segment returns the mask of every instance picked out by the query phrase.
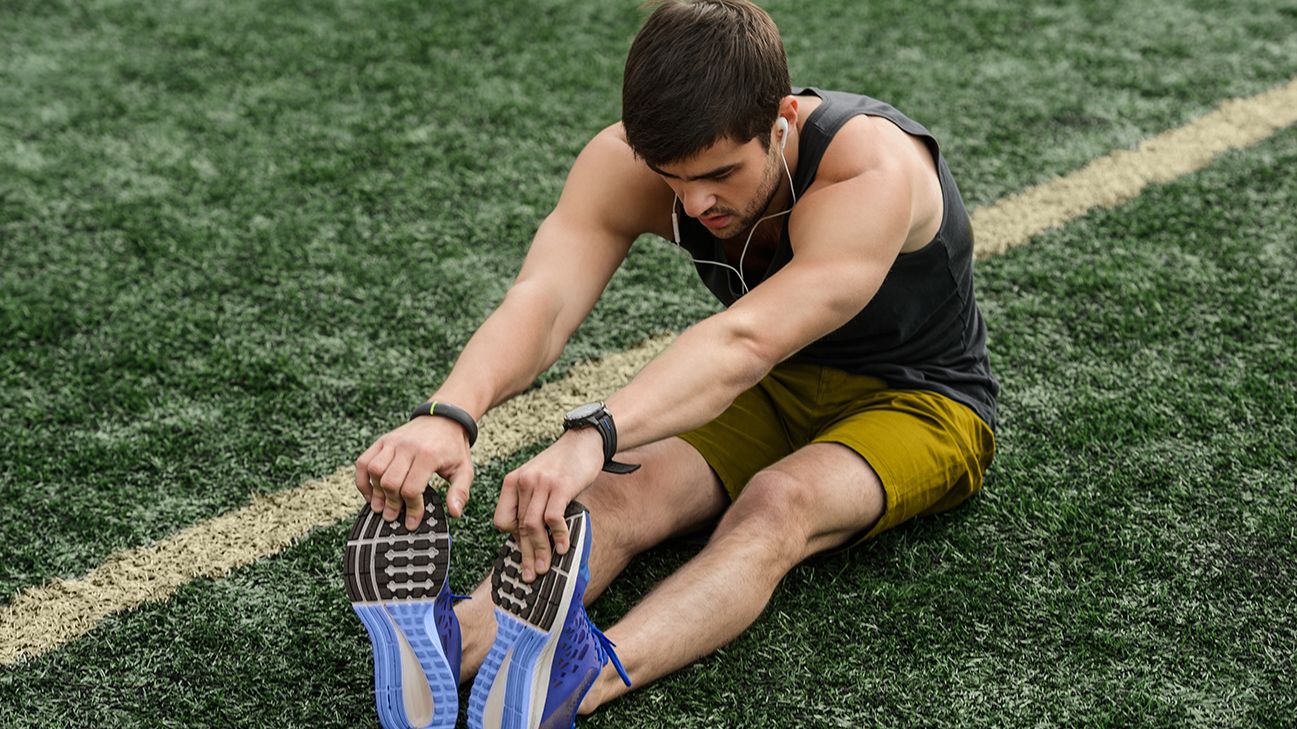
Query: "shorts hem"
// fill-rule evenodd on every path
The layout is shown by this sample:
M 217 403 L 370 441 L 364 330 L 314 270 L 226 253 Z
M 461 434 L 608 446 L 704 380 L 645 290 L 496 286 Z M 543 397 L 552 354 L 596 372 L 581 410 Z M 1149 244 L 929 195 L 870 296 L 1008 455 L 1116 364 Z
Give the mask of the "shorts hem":
M 882 512 L 872 523 L 858 531 L 838 546 L 824 551 L 822 554 L 835 554 L 849 549 L 876 536 L 894 525 L 888 523 L 888 517 L 895 512 L 895 499 L 892 491 L 888 487 L 889 479 L 876 467 L 870 457 L 854 444 L 839 438 L 812 439 L 811 443 L 831 443 L 843 446 L 858 455 L 878 480 L 884 496 Z
M 735 501 L 744 484 L 737 483 L 740 479 L 731 473 L 723 472 L 723 467 L 718 465 L 708 454 L 719 445 L 695 430 L 680 434 L 675 436 L 689 445 L 699 454 L 720 483 L 731 503 Z

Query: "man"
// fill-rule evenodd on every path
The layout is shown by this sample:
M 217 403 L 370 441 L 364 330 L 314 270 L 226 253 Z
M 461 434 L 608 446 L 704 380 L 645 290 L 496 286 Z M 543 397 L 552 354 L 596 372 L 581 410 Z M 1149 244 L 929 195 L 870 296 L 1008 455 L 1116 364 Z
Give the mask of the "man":
M 853 545 L 915 516 L 950 509 L 978 490 L 994 452 L 995 381 L 989 372 L 983 323 L 972 293 L 970 220 L 937 143 L 925 129 L 886 104 L 862 96 L 792 88 L 779 32 L 765 13 L 745 0 L 677 0 L 660 4 L 632 43 L 625 71 L 622 121 L 602 130 L 577 157 L 555 210 L 541 224 L 514 286 L 465 347 L 448 379 L 410 421 L 379 439 L 356 460 L 357 487 L 368 499 L 348 548 L 349 590 L 375 644 L 376 703 L 387 726 L 454 725 L 457 680 L 476 676 L 467 715 L 472 726 L 571 726 L 575 716 L 678 669 L 734 639 L 758 617 L 785 573 L 810 555 Z M 504 479 L 494 524 L 511 535 L 488 581 L 451 611 L 445 564 L 449 544 L 441 502 L 426 486 L 434 472 L 450 481 L 444 507 L 454 518 L 462 515 L 474 471 L 468 451 L 482 413 L 522 390 L 554 362 L 640 234 L 654 233 L 687 249 L 706 285 L 727 307 L 687 330 L 624 388 L 566 415 L 563 437 Z M 673 537 L 714 525 L 708 545 L 602 636 L 583 610 L 637 554 Z

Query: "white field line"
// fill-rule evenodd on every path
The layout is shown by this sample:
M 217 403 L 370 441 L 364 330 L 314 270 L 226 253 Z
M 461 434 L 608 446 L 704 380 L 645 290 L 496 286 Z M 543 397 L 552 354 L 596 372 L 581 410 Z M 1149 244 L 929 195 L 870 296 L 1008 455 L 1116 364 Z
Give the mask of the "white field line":
M 313 480 L 291 490 L 255 497 L 250 505 L 182 530 L 148 546 L 117 552 L 88 574 L 76 579 L 60 579 L 23 591 L 0 610 L 0 666 L 42 654 L 83 635 L 108 616 L 150 601 L 161 601 L 185 584 L 200 577 L 218 578 L 235 569 L 282 550 L 314 529 L 328 526 L 357 513 L 363 501 L 354 486 L 354 466 L 346 466 L 320 480 Z M 632 349 L 573 367 L 564 378 L 519 396 L 492 411 L 481 423 L 481 435 L 472 452 L 478 464 L 502 459 L 543 438 L 556 438 L 561 430 L 558 414 L 586 400 L 590 393 L 603 393 L 620 388 L 675 337 L 668 335 L 653 338 Z
M 106 617 L 150 601 L 160 601 L 196 577 L 216 578 L 282 550 L 308 533 L 354 515 L 361 505 L 349 465 L 320 480 L 311 481 L 289 491 L 254 498 L 250 505 L 182 530 L 151 545 L 114 553 L 98 568 L 77 579 L 60 579 L 23 591 L 0 610 L 0 666 L 41 655 L 85 634 Z M 1133 198 L 1151 183 L 1170 180 L 1206 166 L 1217 154 L 1255 144 L 1297 120 L 1297 84 L 1297 80 L 1250 98 L 1231 100 L 1193 122 L 1145 141 L 1134 150 L 1114 152 L 1070 174 L 1009 197 L 973 214 L 980 259 L 997 254 L 1097 207 L 1112 206 Z M 479 464 L 505 458 L 523 447 L 558 434 L 556 414 L 596 393 L 606 393 L 623 385 L 673 339 L 664 335 L 620 353 L 574 367 L 566 377 L 518 397 L 493 411 L 484 421 L 474 457 Z
M 1131 150 L 1116 151 L 1094 161 L 1076 171 L 997 201 L 994 205 L 976 210 L 973 216 L 977 258 L 983 259 L 1025 242 L 1041 232 L 1060 226 L 1095 207 L 1112 207 L 1138 196 L 1149 184 L 1168 181 L 1205 167 L 1213 158 L 1227 151 L 1250 146 L 1297 122 L 1297 78 L 1253 97 L 1228 100 L 1216 109 L 1186 125 L 1150 138 Z

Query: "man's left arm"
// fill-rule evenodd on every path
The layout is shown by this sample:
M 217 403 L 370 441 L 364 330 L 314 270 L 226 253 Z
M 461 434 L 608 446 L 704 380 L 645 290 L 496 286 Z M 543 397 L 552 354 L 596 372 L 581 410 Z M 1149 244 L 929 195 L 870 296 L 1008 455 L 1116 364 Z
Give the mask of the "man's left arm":
M 879 289 L 902 246 L 912 223 L 909 185 L 896 175 L 873 171 L 806 194 L 789 223 L 795 252 L 791 261 L 728 308 L 690 327 L 631 381 L 604 401 L 615 420 L 619 450 L 640 446 L 702 426 L 722 413 L 740 394 L 760 381 L 773 367 L 817 339 L 845 324 L 865 307 Z M 547 571 L 550 558 L 546 525 L 554 530 L 555 550 L 564 554 L 568 545 L 563 516 L 568 503 L 592 483 L 605 463 L 601 437 L 593 428 L 570 429 L 551 446 L 505 477 L 495 518 L 497 528 L 514 533 L 523 552 L 524 580 Z

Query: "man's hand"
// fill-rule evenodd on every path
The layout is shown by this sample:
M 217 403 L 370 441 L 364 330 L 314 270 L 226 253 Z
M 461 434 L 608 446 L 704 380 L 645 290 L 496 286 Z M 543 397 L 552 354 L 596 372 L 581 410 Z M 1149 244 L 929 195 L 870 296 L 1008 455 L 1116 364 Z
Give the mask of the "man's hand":
M 548 448 L 505 477 L 494 521 L 499 530 L 512 533 L 522 553 L 523 580 L 529 583 L 548 570 L 550 559 L 549 534 L 553 537 L 555 550 L 561 555 L 566 553 L 570 545 L 570 536 L 567 532 L 565 513 L 568 504 L 592 483 L 601 471 L 604 461 L 602 438 L 594 428 L 581 428 L 568 431 Z
M 403 503 L 406 508 L 406 528 L 414 531 L 424 514 L 423 494 L 432 475 L 436 473 L 450 482 L 446 503 L 450 515 L 457 518 L 461 516 L 469 495 L 473 470 L 466 434 L 462 426 L 448 418 L 428 416 L 413 419 L 376 440 L 356 461 L 355 483 L 360 493 L 368 499 L 374 512 L 382 512 L 384 521 L 396 519 Z

